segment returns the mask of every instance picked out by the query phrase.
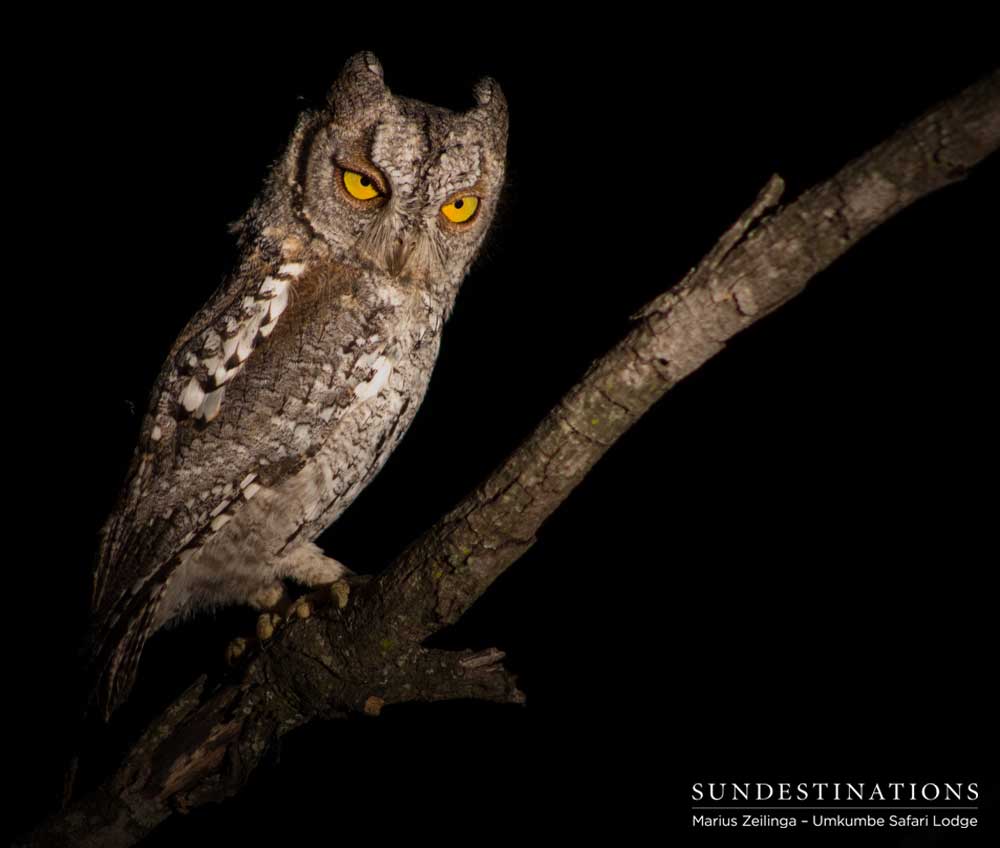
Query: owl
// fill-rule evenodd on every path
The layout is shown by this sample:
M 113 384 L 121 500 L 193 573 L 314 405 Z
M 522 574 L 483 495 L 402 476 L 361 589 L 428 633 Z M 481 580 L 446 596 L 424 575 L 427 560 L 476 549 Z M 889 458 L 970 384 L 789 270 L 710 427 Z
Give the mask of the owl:
M 381 468 L 407 430 L 424 397 L 439 348 L 442 330 L 461 284 L 490 227 L 504 180 L 508 116 L 500 86 L 488 77 L 474 85 L 475 106 L 458 113 L 390 93 L 377 57 L 367 52 L 349 58 L 322 108 L 303 113 L 256 201 L 235 227 L 241 256 L 234 271 L 179 334 L 159 374 L 122 493 L 102 532 L 93 576 L 89 651 L 95 682 L 92 702 L 106 721 L 131 691 L 144 643 L 156 630 L 206 608 L 242 603 L 264 611 L 278 606 L 286 578 L 311 586 L 337 581 L 347 570 L 315 544 L 316 537 L 341 515 Z

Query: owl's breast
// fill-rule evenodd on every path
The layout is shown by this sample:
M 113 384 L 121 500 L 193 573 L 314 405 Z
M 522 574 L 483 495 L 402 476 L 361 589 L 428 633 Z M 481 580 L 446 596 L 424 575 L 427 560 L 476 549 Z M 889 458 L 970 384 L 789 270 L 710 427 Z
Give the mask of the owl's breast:
M 356 345 L 349 352 L 337 351 L 334 355 L 340 367 L 327 368 L 329 361 L 320 364 L 315 391 L 301 404 L 293 402 L 286 406 L 288 421 L 276 423 L 285 435 L 291 437 L 292 446 L 305 461 L 301 470 L 275 493 L 298 514 L 294 532 L 282 538 L 280 554 L 296 544 L 313 540 L 337 519 L 378 472 L 404 436 L 425 396 L 439 347 L 441 320 L 418 296 L 379 313 L 366 326 L 369 335 L 356 337 Z M 303 426 L 303 416 L 312 423 Z
M 215 518 L 220 534 L 251 537 L 260 559 L 281 556 L 297 545 L 314 539 L 341 514 L 380 469 L 407 430 L 424 397 L 439 348 L 443 316 L 432 299 L 418 289 L 393 287 L 375 279 L 352 279 L 349 284 L 335 274 L 330 277 L 303 277 L 274 332 L 252 355 L 241 373 L 228 386 L 221 411 L 207 427 L 189 426 L 180 440 L 175 477 L 184 478 L 187 468 L 201 480 L 193 489 L 226 486 L 244 493 L 230 510 L 233 526 L 224 528 L 226 513 Z M 190 483 L 176 487 L 179 493 L 193 490 Z M 191 507 L 191 496 L 180 507 Z M 244 558 L 257 559 L 245 550 Z

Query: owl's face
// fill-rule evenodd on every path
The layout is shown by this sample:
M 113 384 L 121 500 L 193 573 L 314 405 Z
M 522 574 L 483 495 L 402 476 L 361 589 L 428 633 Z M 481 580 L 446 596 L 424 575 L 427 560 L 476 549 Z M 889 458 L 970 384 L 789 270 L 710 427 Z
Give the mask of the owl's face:
M 482 243 L 493 217 L 504 176 L 507 130 L 507 108 L 498 84 L 486 78 L 474 86 L 477 105 L 465 112 L 454 112 L 390 94 L 384 83 L 381 66 L 371 53 L 362 53 L 350 59 L 330 92 L 329 108 L 315 115 L 302 134 L 297 158 L 300 211 L 314 231 L 326 241 L 340 261 L 376 269 L 402 281 L 420 282 L 431 288 L 458 285 Z

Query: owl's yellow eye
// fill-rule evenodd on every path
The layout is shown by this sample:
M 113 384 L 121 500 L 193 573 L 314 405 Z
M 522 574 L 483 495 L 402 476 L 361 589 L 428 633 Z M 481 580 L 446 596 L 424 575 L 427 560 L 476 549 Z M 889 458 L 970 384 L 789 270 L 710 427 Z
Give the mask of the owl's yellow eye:
M 440 210 L 446 219 L 454 223 L 463 223 L 469 221 L 475 213 L 478 207 L 479 199 L 473 195 L 469 195 L 457 199 L 443 206 Z
M 370 178 L 362 174 L 344 169 L 343 178 L 345 187 L 350 195 L 359 200 L 369 200 L 379 196 L 381 194 Z

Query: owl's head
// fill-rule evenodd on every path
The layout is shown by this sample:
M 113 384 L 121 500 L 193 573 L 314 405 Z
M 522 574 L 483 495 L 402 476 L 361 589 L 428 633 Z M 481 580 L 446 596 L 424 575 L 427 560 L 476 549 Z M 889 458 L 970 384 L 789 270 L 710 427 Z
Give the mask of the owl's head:
M 475 106 L 459 113 L 391 94 L 385 83 L 381 64 L 373 54 L 364 52 L 350 58 L 329 94 L 327 108 L 312 114 L 297 128 L 286 161 L 286 177 L 292 186 L 297 214 L 328 244 L 339 261 L 374 268 L 395 278 L 423 283 L 432 288 L 458 286 L 483 241 L 493 217 L 504 178 L 507 135 L 507 106 L 499 85 L 488 77 L 474 86 Z

